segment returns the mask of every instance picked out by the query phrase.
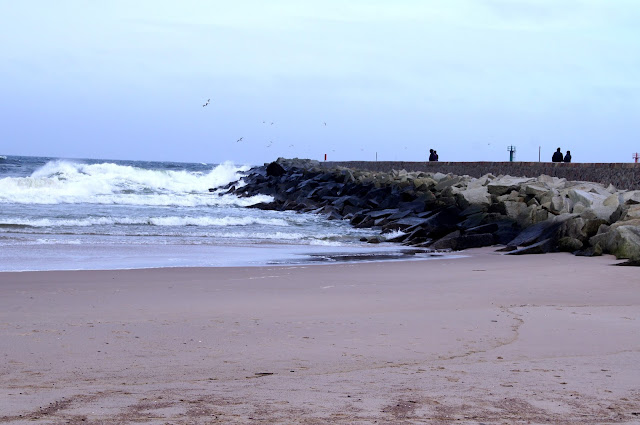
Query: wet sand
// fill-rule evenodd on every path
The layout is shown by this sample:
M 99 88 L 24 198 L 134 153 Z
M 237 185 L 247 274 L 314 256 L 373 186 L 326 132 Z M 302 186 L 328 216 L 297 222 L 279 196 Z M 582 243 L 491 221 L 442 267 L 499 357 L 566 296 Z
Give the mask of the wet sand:
M 563 254 L 528 256 L 502 256 L 489 249 L 470 250 L 468 258 L 328 265 L 232 268 L 185 268 L 136 270 L 0 273 L 0 423 L 85 424 L 145 423 L 150 424 L 268 423 L 397 424 L 401 423 L 458 424 L 573 424 L 640 423 L 640 274 L 636 267 L 614 267 L 614 257 L 584 258 Z

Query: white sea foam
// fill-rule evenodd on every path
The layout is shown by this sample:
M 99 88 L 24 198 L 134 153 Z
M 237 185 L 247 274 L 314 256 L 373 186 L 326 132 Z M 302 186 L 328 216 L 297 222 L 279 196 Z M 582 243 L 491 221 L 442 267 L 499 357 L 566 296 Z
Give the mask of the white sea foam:
M 400 230 L 395 230 L 397 231 L 394 231 L 380 235 L 386 240 L 388 240 L 405 235 L 406 233 Z
M 300 232 L 274 232 L 224 232 L 218 236 L 231 239 L 249 239 L 271 241 L 275 243 L 279 241 L 299 241 L 309 237 L 308 234 Z
M 314 233 L 290 231 L 286 232 L 281 231 L 269 232 L 263 232 L 259 231 L 253 232 L 242 232 L 226 231 L 215 236 L 233 239 L 249 239 L 271 241 L 274 243 L 281 242 L 291 242 L 295 241 L 307 243 L 314 245 L 325 245 L 338 246 L 343 244 L 339 241 L 345 237 L 345 233 L 335 233 L 331 232 L 321 233 L 314 232 Z M 357 234 L 358 232 L 353 232 Z
M 89 217 L 81 219 L 56 219 L 52 218 L 36 219 L 8 218 L 0 217 L 0 226 L 4 225 L 36 227 L 42 228 L 47 227 L 83 227 L 105 225 L 141 225 L 164 226 L 196 226 L 211 227 L 218 226 L 222 227 L 231 226 L 242 226 L 253 225 L 276 226 L 284 227 L 289 226 L 287 220 L 276 218 L 234 217 L 201 217 L 179 216 L 169 216 L 167 217 L 150 217 L 146 218 L 142 217 Z
M 310 240 L 309 244 L 311 245 L 318 246 L 334 246 L 339 247 L 337 246 L 342 246 L 343 244 L 339 242 L 334 240 L 329 240 L 319 239 L 317 240 Z
M 0 203 L 37 204 L 45 204 L 74 203 L 173 206 L 234 205 L 244 206 L 259 202 L 267 202 L 273 198 L 266 196 L 260 196 L 248 198 L 238 198 L 231 195 L 219 196 L 215 193 L 209 193 L 208 189 L 223 186 L 230 182 L 238 180 L 249 167 L 238 167 L 229 162 L 213 167 L 208 173 L 166 170 L 152 170 L 110 163 L 87 164 L 58 160 L 49 162 L 28 177 L 7 177 L 0 179 Z
M 78 239 L 64 240 L 56 239 L 44 238 L 40 238 L 42 239 L 37 239 L 35 240 L 35 244 L 46 245 L 81 245 L 82 243 L 83 242 Z

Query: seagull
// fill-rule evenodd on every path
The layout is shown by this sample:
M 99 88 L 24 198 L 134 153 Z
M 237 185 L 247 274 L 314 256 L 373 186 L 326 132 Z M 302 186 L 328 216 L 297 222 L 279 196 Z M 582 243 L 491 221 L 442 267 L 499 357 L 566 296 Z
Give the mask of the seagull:
M 328 124 L 325 122 L 323 122 L 324 126 L 326 126 Z
M 207 99 L 206 103 L 202 105 L 204 107 L 208 105 L 209 105 L 210 101 L 210 99 Z
M 239 142 L 243 140 L 243 137 L 241 137 L 235 142 Z

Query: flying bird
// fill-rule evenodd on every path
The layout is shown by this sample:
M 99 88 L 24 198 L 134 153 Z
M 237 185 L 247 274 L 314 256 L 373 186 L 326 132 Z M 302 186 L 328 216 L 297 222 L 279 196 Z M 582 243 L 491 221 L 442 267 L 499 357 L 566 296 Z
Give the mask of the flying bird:
M 243 137 L 241 137 L 235 142 L 239 142 L 243 140 Z
M 209 105 L 210 101 L 210 99 L 207 99 L 206 103 L 202 105 L 204 107 L 208 105 Z

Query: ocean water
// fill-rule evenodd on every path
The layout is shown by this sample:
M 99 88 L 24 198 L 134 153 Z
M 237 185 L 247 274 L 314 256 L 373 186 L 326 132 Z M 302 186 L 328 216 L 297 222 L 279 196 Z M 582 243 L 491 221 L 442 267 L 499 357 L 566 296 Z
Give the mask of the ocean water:
M 354 229 L 345 221 L 330 221 L 319 215 L 305 213 L 266 211 L 246 207 L 254 203 L 271 201 L 269 196 L 241 198 L 223 193 L 221 188 L 210 193 L 209 188 L 219 188 L 242 177 L 250 167 L 229 162 L 221 164 L 159 162 L 6 156 L 0 158 L 0 271 L 99 269 L 200 266 L 242 266 L 280 264 L 304 264 L 322 261 L 352 261 L 356 259 L 395 259 L 417 254 L 395 245 L 374 246 L 360 242 L 361 237 L 380 233 L 371 229 Z

